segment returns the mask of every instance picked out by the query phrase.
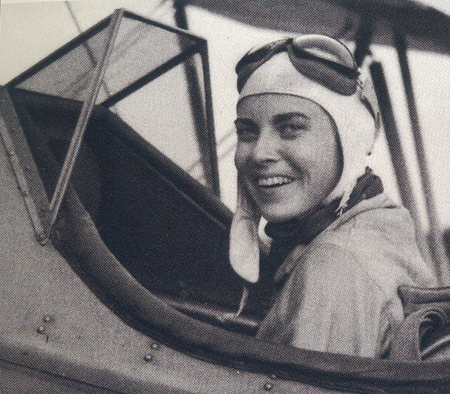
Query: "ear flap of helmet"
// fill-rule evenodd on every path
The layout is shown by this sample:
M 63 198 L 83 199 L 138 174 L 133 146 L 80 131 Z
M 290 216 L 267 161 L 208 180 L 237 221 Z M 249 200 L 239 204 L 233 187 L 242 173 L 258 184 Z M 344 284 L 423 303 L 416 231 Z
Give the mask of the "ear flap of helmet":
M 230 232 L 229 256 L 231 265 L 235 272 L 244 279 L 252 283 L 256 283 L 259 279 L 259 244 L 258 227 L 260 216 L 253 202 L 245 188 L 238 174 L 238 186 L 237 209 L 232 221 Z

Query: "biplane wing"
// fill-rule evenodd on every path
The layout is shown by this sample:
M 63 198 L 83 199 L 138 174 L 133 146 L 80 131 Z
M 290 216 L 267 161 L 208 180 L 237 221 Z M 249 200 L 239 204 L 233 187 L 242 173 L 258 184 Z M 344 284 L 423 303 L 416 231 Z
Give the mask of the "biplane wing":
M 314 0 L 290 0 L 286 1 L 256 0 L 235 1 L 231 0 L 187 0 L 186 3 L 200 7 L 246 24 L 264 28 L 302 34 L 310 33 L 325 34 L 337 38 L 352 41 L 358 41 L 361 34 L 371 38 L 371 43 L 394 46 L 393 29 L 408 38 L 408 42 L 411 48 L 442 53 L 450 53 L 450 42 L 448 38 L 450 33 L 450 21 L 447 15 L 418 1 L 406 0 Z

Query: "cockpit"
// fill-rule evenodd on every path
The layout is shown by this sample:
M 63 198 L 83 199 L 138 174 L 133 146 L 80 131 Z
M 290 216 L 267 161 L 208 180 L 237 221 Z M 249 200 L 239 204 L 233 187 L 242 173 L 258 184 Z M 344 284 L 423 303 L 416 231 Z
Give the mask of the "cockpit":
M 27 72 L 13 80 L 8 87 L 12 100 L 44 185 L 46 196 L 35 196 L 43 234 L 37 234 L 42 240 L 52 235 L 68 183 L 72 185 L 83 206 L 89 214 L 106 246 L 131 275 L 150 291 L 179 310 L 203 320 L 248 333 L 253 332 L 268 303 L 268 287 L 261 286 L 253 291 L 246 310 L 247 316 L 236 317 L 243 285 L 242 280 L 232 271 L 228 261 L 228 235 L 232 213 L 219 199 L 218 174 L 212 120 L 210 83 L 208 69 L 206 41 L 183 31 L 160 25 L 125 11 L 121 11 L 97 25 Z

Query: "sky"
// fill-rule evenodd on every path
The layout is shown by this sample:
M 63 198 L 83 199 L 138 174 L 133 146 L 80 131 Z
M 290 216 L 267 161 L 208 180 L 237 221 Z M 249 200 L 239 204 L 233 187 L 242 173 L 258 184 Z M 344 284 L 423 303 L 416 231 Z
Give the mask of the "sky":
M 85 30 L 117 8 L 124 7 L 168 24 L 174 24 L 170 4 L 159 7 L 161 1 L 123 0 L 70 1 L 70 11 L 66 2 L 54 1 L 34 3 L 30 2 L 13 3 L 9 0 L 3 0 L 1 10 L 0 51 L 0 84 L 4 84 L 77 35 L 80 29 Z M 235 144 L 233 125 L 237 95 L 235 84 L 234 67 L 239 58 L 253 45 L 284 35 L 284 33 L 253 28 L 192 7 L 188 9 L 189 26 L 192 32 L 208 40 L 216 131 L 216 139 L 220 141 L 218 149 L 222 199 L 229 207 L 234 208 L 236 173 L 233 163 L 233 148 Z M 415 52 L 409 57 L 428 163 L 432 177 L 440 222 L 443 227 L 450 227 L 450 167 L 447 163 L 450 153 L 450 79 L 448 71 L 450 67 L 449 56 Z M 421 213 L 421 226 L 426 227 L 426 216 L 408 117 L 396 54 L 391 48 L 374 47 L 374 58 L 383 62 L 405 153 L 413 183 L 415 196 L 418 201 Z M 372 166 L 383 178 L 386 190 L 395 200 L 400 201 L 383 134 L 381 135 L 372 156 Z M 427 3 L 450 15 L 450 0 L 428 0 Z M 74 13 L 78 27 L 70 13 Z

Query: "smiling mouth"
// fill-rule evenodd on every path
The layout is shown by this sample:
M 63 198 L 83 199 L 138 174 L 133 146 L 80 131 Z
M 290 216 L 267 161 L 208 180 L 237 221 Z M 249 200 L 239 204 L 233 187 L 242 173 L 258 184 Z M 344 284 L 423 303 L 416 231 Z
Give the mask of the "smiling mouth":
M 257 182 L 258 186 L 266 188 L 272 188 L 286 185 L 291 183 L 295 180 L 293 178 L 285 176 L 275 176 L 271 177 L 259 177 L 257 178 Z

